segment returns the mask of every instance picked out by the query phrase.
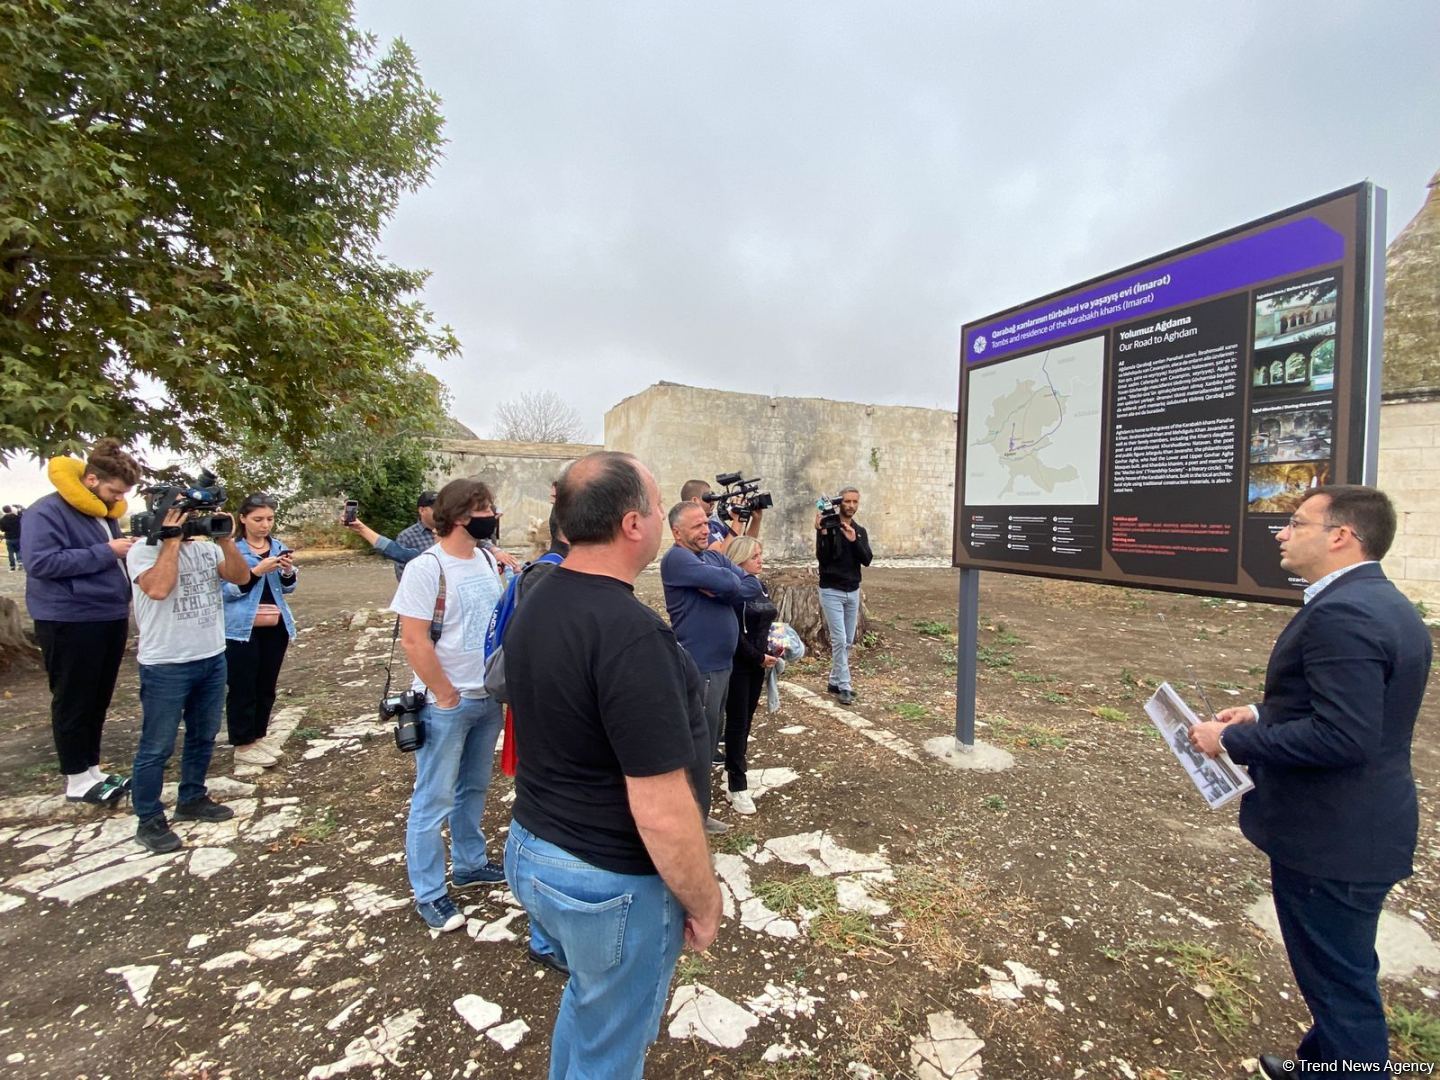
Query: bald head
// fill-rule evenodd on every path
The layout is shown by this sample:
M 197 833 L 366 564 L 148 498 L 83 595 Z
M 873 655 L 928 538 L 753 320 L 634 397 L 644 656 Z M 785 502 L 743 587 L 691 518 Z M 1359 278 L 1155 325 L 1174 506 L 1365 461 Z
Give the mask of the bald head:
M 616 537 L 627 513 L 634 512 L 645 517 L 654 507 L 647 489 L 648 470 L 631 455 L 612 451 L 599 451 L 576 460 L 567 467 L 557 482 L 555 505 L 559 527 L 572 545 L 608 543 Z

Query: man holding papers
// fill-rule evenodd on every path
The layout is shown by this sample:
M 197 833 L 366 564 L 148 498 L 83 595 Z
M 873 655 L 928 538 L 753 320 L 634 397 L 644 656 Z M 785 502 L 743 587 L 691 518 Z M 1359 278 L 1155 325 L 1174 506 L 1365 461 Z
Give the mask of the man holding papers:
M 1294 1056 L 1315 1063 L 1383 1063 L 1388 1060 L 1387 1029 L 1377 981 L 1376 930 L 1384 899 L 1394 883 L 1410 875 L 1418 828 L 1417 796 L 1410 763 L 1411 740 L 1431 664 L 1431 637 L 1412 604 L 1388 581 L 1379 564 L 1394 536 L 1397 517 L 1388 496 L 1368 486 L 1338 486 L 1315 489 L 1277 534 L 1283 568 L 1307 581 L 1305 603 L 1275 642 L 1260 705 L 1224 709 L 1211 721 L 1193 726 L 1191 737 L 1196 748 L 1212 756 L 1223 748 L 1235 762 L 1249 767 L 1255 786 L 1242 800 L 1239 822 L 1246 837 L 1270 857 L 1274 900 L 1292 970 L 1314 1022 Z M 1264 1054 L 1260 1069 L 1265 1076 L 1290 1076 L 1281 1059 Z

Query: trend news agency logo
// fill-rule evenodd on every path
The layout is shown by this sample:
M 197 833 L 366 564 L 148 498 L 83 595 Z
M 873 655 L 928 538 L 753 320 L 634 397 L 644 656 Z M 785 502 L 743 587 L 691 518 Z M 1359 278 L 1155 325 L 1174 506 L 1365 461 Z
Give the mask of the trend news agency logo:
M 985 335 L 981 334 L 976 337 L 972 345 L 972 351 L 977 355 L 982 355 L 986 350 L 988 343 Z

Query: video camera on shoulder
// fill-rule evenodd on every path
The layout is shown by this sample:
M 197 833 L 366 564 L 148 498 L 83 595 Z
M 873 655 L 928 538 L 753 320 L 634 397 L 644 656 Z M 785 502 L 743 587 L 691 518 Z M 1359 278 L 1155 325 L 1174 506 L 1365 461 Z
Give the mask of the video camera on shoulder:
M 230 536 L 234 530 L 233 518 L 229 514 L 205 513 L 223 506 L 227 493 L 214 474 L 203 469 L 195 480 L 181 474 L 175 482 L 163 481 L 141 489 L 140 493 L 146 500 L 146 510 L 131 515 L 130 532 L 133 537 L 144 537 L 148 545 L 155 545 L 162 539 L 163 521 L 170 510 L 179 510 L 191 515 L 180 527 L 179 535 L 184 539 L 203 537 L 215 539 Z
M 732 513 L 742 522 L 751 520 L 755 512 L 771 508 L 773 504 L 771 493 L 758 490 L 762 481 L 760 477 L 744 480 L 740 471 L 716 475 L 715 481 L 723 490 L 706 494 L 702 498 L 709 504 L 720 504 L 719 511 L 722 518 Z
M 816 500 L 816 507 L 820 514 L 820 520 L 817 528 L 823 531 L 839 528 L 841 524 L 841 516 L 840 509 L 843 497 L 838 495 L 834 497 L 822 497 Z

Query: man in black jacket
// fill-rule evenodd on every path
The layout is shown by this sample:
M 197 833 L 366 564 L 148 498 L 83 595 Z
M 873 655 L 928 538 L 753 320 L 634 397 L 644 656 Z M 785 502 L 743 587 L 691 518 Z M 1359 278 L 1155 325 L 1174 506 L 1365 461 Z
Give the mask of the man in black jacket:
M 816 516 L 816 556 L 819 566 L 819 598 L 832 651 L 832 665 L 827 691 L 838 695 L 841 704 L 850 705 L 854 700 L 849 667 L 849 650 L 854 645 L 860 607 L 861 567 L 871 565 L 872 555 L 866 530 L 853 521 L 860 503 L 858 488 L 846 487 L 841 490 L 837 524 L 826 524 L 821 514 Z
M 20 546 L 21 524 L 20 508 L 6 505 L 0 515 L 0 535 L 3 535 L 9 563 L 9 571 L 14 572 L 20 568 Z
M 1377 981 L 1376 932 L 1385 896 L 1396 882 L 1411 875 L 1418 825 L 1417 793 L 1411 769 L 1411 742 L 1431 663 L 1431 637 L 1412 604 L 1388 581 L 1379 564 L 1393 540 L 1397 518 L 1389 499 L 1376 489 L 1357 485 L 1320 488 L 1304 500 L 1277 535 L 1283 568 L 1309 583 L 1303 605 L 1278 638 L 1271 655 L 1260 705 L 1229 708 L 1191 729 L 1195 748 L 1212 755 L 1224 748 L 1234 761 L 1249 767 L 1256 787 L 1244 796 L 1239 819 L 1243 834 L 1271 858 L 1272 890 L 1287 955 L 1314 1022 L 1294 1053 L 1302 1063 L 1343 1070 L 1342 1062 L 1368 1064 L 1380 1072 L 1388 1058 L 1387 1027 Z M 1270 1055 L 1260 1056 L 1261 1073 L 1268 1077 L 1291 1076 L 1296 1066 Z

